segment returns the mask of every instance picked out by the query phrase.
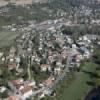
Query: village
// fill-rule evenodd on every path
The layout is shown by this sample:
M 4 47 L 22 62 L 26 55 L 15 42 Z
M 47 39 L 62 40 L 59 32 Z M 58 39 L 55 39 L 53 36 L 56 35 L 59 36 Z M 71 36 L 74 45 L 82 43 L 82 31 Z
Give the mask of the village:
M 100 30 L 99 26 L 100 26 L 99 4 L 100 4 L 99 0 L 94 1 L 94 0 L 88 2 L 89 6 L 82 5 L 74 7 L 75 1 L 71 7 L 67 5 L 68 1 L 65 6 L 65 0 L 63 7 L 63 3 L 59 6 L 60 2 L 56 3 L 58 1 L 48 0 L 1 0 L 0 3 L 0 44 L 0 100 L 45 100 L 46 97 L 54 97 L 58 96 L 56 87 L 64 80 L 67 81 L 69 80 L 68 75 L 72 75 L 74 72 L 77 78 L 78 77 L 83 70 L 79 71 L 83 67 L 82 65 L 86 62 L 91 62 L 95 63 L 93 56 L 94 54 L 94 50 L 100 48 Z M 90 5 L 96 3 L 97 10 L 95 6 L 92 10 Z M 3 46 L 2 47 L 3 43 L 10 44 L 6 46 Z M 77 76 L 75 72 L 80 72 Z M 53 99 L 55 100 L 61 100 L 63 99 Z M 11 45 L 10 42 L 6 43 L 7 41 L 11 41 Z M 77 89 L 78 92 L 82 89 Z M 64 89 L 64 87 L 60 87 L 60 88 Z M 69 98 L 65 97 L 65 100 Z M 56 7 L 57 5 L 57 9 L 55 9 Z M 64 84 L 68 84 L 67 82 Z M 67 90 L 67 86 L 65 87 Z M 98 59 L 99 57 L 95 58 Z M 86 84 L 87 86 L 87 81 Z
M 93 50 L 93 44 L 92 42 L 97 39 L 98 39 L 98 36 L 96 35 L 91 36 L 87 34 L 78 38 L 77 40 L 73 40 L 72 36 L 71 35 L 63 34 L 60 29 L 61 25 L 58 24 L 58 26 L 54 24 L 54 27 L 53 25 L 48 28 L 44 29 L 32 27 L 34 25 L 32 24 L 31 24 L 27 27 L 23 28 L 19 28 L 23 33 L 16 41 L 16 45 L 12 46 L 11 47 L 6 56 L 4 52 L 0 52 L 0 58 L 3 63 L 7 65 L 8 66 L 4 66 L 13 76 L 12 80 L 10 79 L 7 84 L 8 87 L 4 86 L 0 86 L 0 93 L 2 93 L 6 91 L 8 91 L 8 97 L 4 100 L 25 100 L 29 99 L 34 100 L 34 96 L 35 96 L 39 99 L 43 98 L 46 96 L 55 96 L 56 94 L 53 88 L 56 87 L 56 84 L 59 84 L 59 80 L 62 80 L 64 76 L 65 77 L 68 72 L 69 74 L 71 70 L 76 70 L 80 68 L 81 62 L 87 59 L 91 58 Z M 12 26 L 4 27 L 2 28 L 6 28 L 6 30 L 16 31 L 18 29 L 13 27 L 14 25 Z M 100 41 L 97 41 L 98 45 L 100 45 Z M 42 22 L 42 26 L 43 28 L 43 24 Z M 45 22 L 44 25 L 46 25 Z

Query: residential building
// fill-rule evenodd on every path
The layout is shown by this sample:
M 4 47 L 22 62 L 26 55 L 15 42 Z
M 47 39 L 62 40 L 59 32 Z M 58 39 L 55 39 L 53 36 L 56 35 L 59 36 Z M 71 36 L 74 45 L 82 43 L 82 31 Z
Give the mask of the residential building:
M 8 82 L 8 84 L 13 92 L 14 92 L 15 95 L 19 97 L 19 99 L 24 100 L 25 100 L 30 97 L 33 93 L 33 87 L 35 84 L 35 82 L 24 81 L 23 79 L 19 79 L 17 80 L 13 80 L 10 82 Z

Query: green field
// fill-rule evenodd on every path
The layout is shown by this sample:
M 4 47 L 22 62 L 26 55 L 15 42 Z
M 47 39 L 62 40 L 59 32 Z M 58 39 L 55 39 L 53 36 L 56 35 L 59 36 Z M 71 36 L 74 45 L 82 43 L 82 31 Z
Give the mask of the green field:
M 0 48 L 7 46 L 8 46 L 12 45 L 14 41 L 19 34 L 16 32 L 0 32 Z
M 64 89 L 64 93 L 63 91 L 61 98 L 60 96 L 59 100 L 84 100 L 82 99 L 88 92 L 89 91 L 92 89 L 92 86 L 90 86 L 86 83 L 93 80 L 93 78 L 91 78 L 89 73 L 86 73 L 82 71 L 77 73 L 76 74 L 76 79 L 72 81 L 71 85 L 68 86 L 68 88 Z M 86 63 L 82 69 L 83 70 L 85 70 L 87 72 L 94 72 L 96 69 L 97 65 L 93 63 Z

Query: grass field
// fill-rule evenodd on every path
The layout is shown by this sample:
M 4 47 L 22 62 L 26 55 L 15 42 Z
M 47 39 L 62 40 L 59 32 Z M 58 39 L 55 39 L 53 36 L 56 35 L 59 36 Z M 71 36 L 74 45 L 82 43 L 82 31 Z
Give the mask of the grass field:
M 86 83 L 93 80 L 88 73 L 86 73 L 82 71 L 80 73 L 79 71 L 76 75 L 77 78 L 74 80 L 73 80 L 72 84 L 67 87 L 69 88 L 64 89 L 64 93 L 63 91 L 62 95 L 59 100 L 84 100 L 79 98 L 83 98 L 88 92 L 89 91 L 92 89 L 92 86 L 90 86 Z M 97 65 L 92 63 L 86 63 L 82 70 L 84 70 L 88 72 L 89 71 L 90 72 L 94 72 L 96 69 Z
M 13 44 L 14 42 L 14 41 L 19 34 L 16 32 L 0 32 L 0 48 L 7 46 L 9 46 Z

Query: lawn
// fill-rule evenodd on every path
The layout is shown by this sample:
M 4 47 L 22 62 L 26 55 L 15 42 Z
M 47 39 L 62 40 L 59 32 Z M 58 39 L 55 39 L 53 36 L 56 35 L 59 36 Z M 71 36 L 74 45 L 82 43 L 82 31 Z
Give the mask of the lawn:
M 78 72 L 74 75 L 76 75 L 76 79 L 72 81 L 72 83 L 67 87 L 69 88 L 64 89 L 64 93 L 63 91 L 62 95 L 59 100 L 82 100 L 79 98 L 83 98 L 88 92 L 89 91 L 91 90 L 92 86 L 90 86 L 86 83 L 93 80 L 92 79 L 90 76 L 91 75 L 82 71 L 80 72 Z M 96 69 L 97 65 L 92 63 L 86 63 L 82 69 L 83 70 L 84 70 L 88 72 L 89 71 L 90 72 L 94 72 Z
M 2 47 L 11 45 L 19 34 L 16 32 L 0 32 L 0 48 L 2 48 Z

